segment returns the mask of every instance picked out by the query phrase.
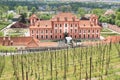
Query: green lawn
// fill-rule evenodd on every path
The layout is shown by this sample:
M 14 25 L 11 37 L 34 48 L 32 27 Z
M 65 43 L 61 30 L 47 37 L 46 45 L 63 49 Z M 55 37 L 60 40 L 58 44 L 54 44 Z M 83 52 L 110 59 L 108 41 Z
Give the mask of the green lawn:
M 12 56 L 8 56 L 4 57 L 0 56 L 0 71 L 1 76 L 0 80 L 23 80 L 22 78 L 24 78 L 24 80 L 82 80 L 80 79 L 90 78 L 90 73 L 91 73 L 91 77 L 99 80 L 120 80 L 120 74 L 119 76 L 120 68 L 120 54 L 118 54 L 120 50 L 120 46 L 119 44 L 115 44 L 107 45 L 104 44 L 104 45 L 93 46 L 93 47 L 76 48 L 65 50 L 41 52 L 37 53 L 34 52 L 30 54 L 16 55 Z M 2 68 L 4 69 L 1 69 Z M 91 72 L 90 71 L 91 69 Z
M 9 22 L 0 22 L 0 30 L 1 30 L 6 27 L 6 26 L 10 24 Z
M 102 28 L 101 32 L 112 32 L 112 31 L 106 28 Z
M 101 36 L 105 37 L 105 38 L 109 36 L 113 36 L 120 35 L 120 34 L 114 33 L 101 33 Z

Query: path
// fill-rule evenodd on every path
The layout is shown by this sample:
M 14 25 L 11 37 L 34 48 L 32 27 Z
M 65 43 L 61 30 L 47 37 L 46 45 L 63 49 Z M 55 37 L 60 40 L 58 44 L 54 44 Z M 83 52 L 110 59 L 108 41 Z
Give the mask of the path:
M 8 29 L 14 24 L 17 22 L 12 22 L 12 23 L 8 25 L 8 26 L 1 30 L 1 32 L 4 32 L 4 36 L 6 36 L 7 30 Z

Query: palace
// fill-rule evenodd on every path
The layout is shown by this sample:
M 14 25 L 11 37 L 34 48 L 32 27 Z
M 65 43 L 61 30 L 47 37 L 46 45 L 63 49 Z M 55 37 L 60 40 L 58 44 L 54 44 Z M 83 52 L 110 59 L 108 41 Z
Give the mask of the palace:
M 56 40 L 65 39 L 63 38 L 69 36 L 72 37 L 74 39 L 99 39 L 100 37 L 100 32 L 101 28 L 98 24 L 98 17 L 96 15 L 92 14 L 89 19 L 80 19 L 72 13 L 60 13 L 56 15 L 49 20 L 42 20 L 38 19 L 38 18 L 34 13 L 30 18 L 30 28 L 29 26 L 30 32 L 30 36 L 33 37 L 34 37 L 40 40 Z

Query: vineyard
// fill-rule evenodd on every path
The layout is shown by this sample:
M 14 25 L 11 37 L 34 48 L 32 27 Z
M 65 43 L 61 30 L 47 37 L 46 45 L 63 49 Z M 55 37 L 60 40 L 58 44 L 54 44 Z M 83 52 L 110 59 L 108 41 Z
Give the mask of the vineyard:
M 120 80 L 120 45 L 119 43 L 115 44 L 111 44 L 102 44 L 95 46 L 84 47 L 74 48 L 70 48 L 62 50 L 52 50 L 38 52 L 34 52 L 25 54 L 27 52 L 21 51 L 22 55 L 20 54 L 8 56 L 0 56 L 0 80 L 89 80 Z

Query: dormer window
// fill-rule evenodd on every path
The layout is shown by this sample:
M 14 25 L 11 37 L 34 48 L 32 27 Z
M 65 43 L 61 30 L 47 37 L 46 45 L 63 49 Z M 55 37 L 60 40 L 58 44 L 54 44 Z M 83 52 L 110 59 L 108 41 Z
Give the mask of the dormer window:
M 91 28 L 93 25 L 94 24 L 91 24 Z
M 72 20 L 75 21 L 75 19 L 76 18 L 72 17 Z
M 59 21 L 59 17 L 57 17 L 57 21 Z
M 39 28 L 39 23 L 38 26 Z
M 67 17 L 65 17 L 65 21 L 67 21 Z

